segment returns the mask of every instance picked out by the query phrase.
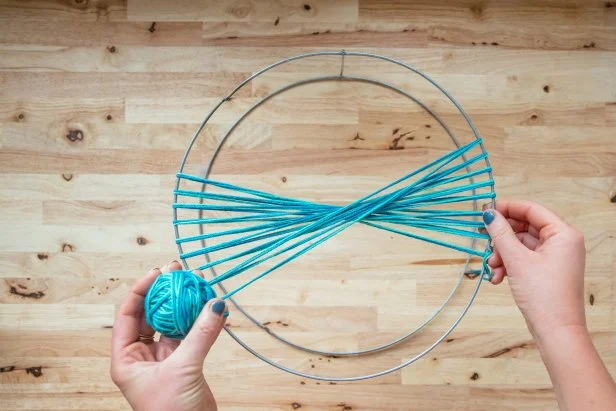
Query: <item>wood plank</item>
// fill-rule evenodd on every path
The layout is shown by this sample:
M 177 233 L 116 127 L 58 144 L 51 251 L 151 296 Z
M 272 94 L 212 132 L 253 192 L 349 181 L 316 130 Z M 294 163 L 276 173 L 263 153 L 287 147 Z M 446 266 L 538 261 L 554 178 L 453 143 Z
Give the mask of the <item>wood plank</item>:
M 346 0 L 332 3 L 325 0 L 312 0 L 309 4 L 291 0 L 277 1 L 269 1 L 251 4 L 225 4 L 214 1 L 206 1 L 197 3 L 187 0 L 178 1 L 171 9 L 164 1 L 156 0 L 136 0 L 128 3 L 128 19 L 135 21 L 161 20 L 166 21 L 262 21 L 271 22 L 274 15 L 278 15 L 282 19 L 294 22 L 299 22 L 308 20 L 333 21 L 353 21 L 357 20 L 358 0 Z
M 175 175 L 155 175 L 117 174 L 104 175 L 96 174 L 79 174 L 68 172 L 60 174 L 4 174 L 0 176 L 0 192 L 4 198 L 10 198 L 16 200 L 42 200 L 53 199 L 60 200 L 68 198 L 79 200 L 116 200 L 118 192 L 122 191 L 124 200 L 140 200 L 144 201 L 157 200 L 164 198 L 172 192 Z
M 402 373 L 402 383 L 411 385 L 426 384 L 440 384 L 486 386 L 514 386 L 518 388 L 534 387 L 550 388 L 551 384 L 548 373 L 540 360 L 530 361 L 506 358 L 500 359 L 488 359 L 462 358 L 460 359 L 435 359 L 435 361 L 423 361 L 416 367 L 405 369 Z
M 22 218 L 26 219 L 36 224 L 42 223 L 42 204 L 39 202 L 22 202 L 7 200 L 0 200 L 0 207 L 4 211 L 0 217 L 0 222 L 5 223 L 10 223 Z
M 263 22 L 237 22 L 211 23 L 207 22 L 203 24 L 203 45 L 211 46 L 242 47 L 252 46 L 259 47 L 290 47 L 349 48 L 356 47 L 364 50 L 366 47 L 377 48 L 386 43 L 389 48 L 425 47 L 428 43 L 428 31 L 411 28 L 405 22 L 384 25 L 379 23 L 333 22 L 310 21 L 292 22 L 280 16 L 276 16 L 275 21 Z
M 422 148 L 399 150 L 389 149 L 379 150 L 359 150 L 355 149 L 333 150 L 325 153 L 315 150 L 296 150 L 262 151 L 257 159 L 252 153 L 228 152 L 219 156 L 216 166 L 220 173 L 273 174 L 283 176 L 305 174 L 322 174 L 355 175 L 360 168 L 365 173 L 379 176 L 404 175 L 421 164 L 426 155 L 437 159 L 433 152 Z M 177 160 L 184 152 L 179 150 L 142 150 L 138 152 L 128 152 L 121 150 L 81 150 L 70 153 L 54 152 L 35 152 L 27 150 L 7 150 L 0 152 L 0 171 L 7 173 L 116 173 L 129 174 L 142 172 L 164 174 L 176 173 L 178 167 Z M 616 156 L 612 153 L 594 153 L 586 154 L 568 153 L 544 158 L 535 153 L 515 153 L 504 155 L 497 152 L 491 155 L 492 166 L 503 174 L 526 176 L 571 176 L 590 177 L 613 176 L 616 165 Z M 192 172 L 195 167 L 202 168 L 202 164 L 193 165 L 189 163 L 188 171 Z M 91 157 L 95 155 L 99 162 L 92 164 Z M 236 163 L 242 163 L 242 171 L 238 170 Z M 284 158 L 284 164 L 273 160 Z M 384 163 L 388 165 L 386 170 L 380 166 Z
M 261 49 L 259 54 L 255 55 L 251 46 L 222 47 L 191 45 L 190 41 L 182 38 L 182 44 L 170 45 L 147 42 L 108 42 L 89 44 L 60 44 L 45 45 L 43 39 L 34 39 L 31 47 L 0 44 L 0 69 L 15 71 L 49 71 L 94 72 L 200 73 L 217 72 L 250 73 L 284 58 L 315 50 L 309 46 L 302 45 L 285 48 L 271 47 Z M 416 67 L 431 75 L 440 74 L 450 75 L 461 74 L 513 76 L 533 76 L 539 67 L 552 76 L 586 75 L 591 70 L 613 70 L 616 57 L 612 52 L 596 50 L 586 52 L 515 50 L 493 47 L 418 47 L 411 43 L 402 48 L 364 46 L 355 48 L 348 48 L 348 51 L 369 52 L 391 57 Z M 274 72 L 288 75 L 298 71 L 302 73 L 337 73 L 340 61 L 338 56 L 306 59 L 276 68 Z M 394 65 L 364 58 L 348 56 L 345 66 L 353 68 L 353 73 L 374 76 L 376 69 L 379 73 L 403 75 L 405 71 Z M 323 45 L 319 49 L 337 52 L 341 48 Z M 121 35 L 128 40 L 138 39 L 137 34 Z M 107 48 L 116 45 L 115 53 L 110 53 Z M 83 40 L 88 35 L 80 32 L 79 39 Z M 117 33 L 120 29 L 114 28 L 109 30 Z
M 616 146 L 609 144 L 614 141 L 614 135 L 616 129 L 609 127 L 553 127 L 522 127 L 508 128 L 508 135 L 505 141 L 505 150 L 519 152 L 530 152 L 538 150 L 555 155 L 559 153 L 576 151 L 582 153 L 612 152 L 616 152 Z
M 57 201 L 45 201 L 43 204 L 43 224 L 69 225 L 73 224 L 94 225 L 98 225 L 101 223 L 95 221 L 104 221 L 106 225 L 125 225 L 127 221 L 137 225 L 144 224 L 170 214 L 171 208 L 171 197 L 168 202 L 149 202 L 145 203 L 141 201 L 95 201 L 79 202 Z
M 538 388 L 530 389 L 524 389 L 500 387 L 496 388 L 479 388 L 471 387 L 470 391 L 475 398 L 479 397 L 480 399 L 471 400 L 472 406 L 474 410 L 489 410 L 495 408 L 506 410 L 532 410 L 536 409 L 551 410 L 555 411 L 559 409 L 555 399 L 555 394 L 553 389 Z
M 147 246 L 149 250 L 163 251 L 166 244 L 173 244 L 173 238 L 171 230 L 171 224 L 150 224 L 147 229 L 141 225 L 131 225 L 120 227 L 108 227 L 100 226 L 96 227 L 81 225 L 82 226 L 48 225 L 38 226 L 34 224 L 24 224 L 17 226 L 10 224 L 0 225 L 13 238 L 32 233 L 35 228 L 38 235 L 29 237 L 29 239 L 22 242 L 16 243 L 8 237 L 3 238 L 1 244 L 3 249 L 7 251 L 26 251 L 47 252 L 62 251 L 66 252 L 79 250 L 84 251 L 100 250 L 100 246 L 107 245 L 103 249 L 112 252 L 120 252 L 128 250 L 137 250 L 141 247 Z M 145 245 L 139 244 L 144 242 L 141 238 L 145 238 Z
M 21 55 L 31 62 L 41 52 L 48 56 L 50 52 L 58 52 L 62 55 L 70 54 L 73 60 L 80 57 L 86 57 L 88 50 L 83 50 L 79 53 L 75 53 L 74 49 L 66 50 L 66 46 L 75 47 L 97 47 L 101 49 L 115 45 L 125 50 L 127 45 L 160 46 L 197 46 L 203 43 L 201 36 L 204 24 L 197 22 L 135 22 L 117 21 L 89 21 L 80 19 L 72 20 L 69 24 L 63 19 L 31 17 L 17 18 L 0 15 L 0 49 L 4 51 L 20 50 Z M 49 58 L 43 62 L 48 68 L 59 61 Z M 103 59 L 98 61 L 101 66 L 110 62 Z M 90 53 L 99 51 L 94 48 Z M 13 54 L 7 53 L 7 59 Z M 27 69 L 25 65 L 21 67 Z M 62 64 L 71 64 L 67 62 Z
M 0 152 L 0 158 L 5 164 L 1 171 L 12 173 L 21 171 L 28 174 L 46 173 L 55 174 L 60 178 L 64 178 L 70 180 L 69 175 L 80 173 L 86 174 L 91 170 L 93 174 L 100 173 L 116 174 L 154 173 L 164 174 L 174 173 L 178 165 L 178 159 L 184 150 L 145 150 L 129 152 L 124 150 L 88 150 L 52 152 L 48 151 L 35 153 L 28 150 L 13 150 L 7 149 Z M 97 167 L 92 169 L 92 158 L 97 158 Z M 133 171 L 122 172 L 122 168 Z M 118 164 L 123 166 L 117 168 Z
M 262 122 L 266 120 L 274 124 L 292 122 L 296 123 L 321 124 L 352 124 L 357 122 L 357 105 L 347 98 L 332 98 L 326 101 L 314 98 L 278 99 L 274 98 L 251 113 L 250 121 Z M 126 102 L 126 122 L 131 123 L 196 123 L 201 122 L 220 100 L 212 98 L 187 99 L 161 99 L 129 98 Z M 229 102 L 224 104 L 210 121 L 214 124 L 231 124 L 235 121 L 254 104 L 261 100 L 254 98 L 234 98 Z M 152 113 L 158 114 L 153 117 Z
M 126 19 L 126 0 L 102 0 L 66 2 L 61 1 L 29 0 L 26 5 L 18 0 L 10 0 L 2 3 L 0 7 L 0 17 L 35 19 L 42 21 L 52 19 L 58 19 L 73 22 L 81 20 L 105 22 L 112 21 L 121 21 Z
M 0 307 L 0 318 L 5 325 L 3 332 L 17 332 L 21 330 L 80 330 L 99 329 L 105 326 L 112 326 L 115 315 L 115 309 L 113 305 L 107 304 L 96 305 L 92 304 L 62 304 L 54 305 L 4 304 Z
M 481 310 L 481 315 L 470 315 L 464 318 L 464 330 L 479 331 L 489 326 L 491 330 L 500 331 L 512 330 L 521 331 L 527 329 L 525 321 L 516 306 L 492 306 L 480 305 L 481 308 L 471 307 L 471 310 Z M 386 307 L 379 307 L 378 328 L 384 330 L 397 330 L 409 323 L 414 324 L 419 324 L 435 312 L 438 307 L 415 307 L 412 313 L 406 312 L 397 312 Z M 611 309 L 603 307 L 587 313 L 588 326 L 595 331 L 606 331 L 610 329 L 609 313 Z M 453 309 L 440 315 L 435 323 L 431 324 L 432 330 L 446 331 L 461 314 L 461 309 Z
M 408 2 L 392 1 L 388 3 L 372 0 L 365 0 L 360 3 L 359 13 L 360 19 L 373 20 L 379 19 L 408 20 L 433 20 L 441 22 L 468 22 L 520 24 L 526 27 L 555 21 L 573 23 L 583 25 L 595 25 L 607 11 L 601 2 L 589 2 L 582 7 L 578 7 L 580 3 L 574 0 L 563 2 L 549 0 L 529 3 L 523 0 L 504 2 L 491 2 L 479 5 L 471 0 L 462 0 L 446 5 L 436 5 L 426 0 L 422 1 Z
M 3 356 L 9 360 L 14 358 L 21 357 L 35 358 L 40 357 L 109 357 L 111 349 L 109 342 L 112 330 L 111 328 L 91 329 L 88 333 L 84 333 L 80 330 L 26 330 L 19 332 L 17 339 L 14 334 L 0 333 L 0 344 L 3 349 Z
M 0 71 L 0 84 L 3 98 L 12 99 L 63 98 L 109 98 L 126 97 L 159 98 L 183 95 L 187 98 L 195 98 L 199 96 L 218 96 L 227 92 L 247 76 L 245 74 L 237 73 L 214 74 L 208 73 L 197 74 L 177 73 L 128 73 L 112 75 L 108 73 L 50 73 L 43 78 L 36 73 L 26 72 L 8 74 Z M 112 53 L 107 49 L 107 53 L 112 54 L 118 51 Z M 242 96 L 242 92 L 237 95 Z
M 616 47 L 614 40 L 614 26 L 582 26 L 575 24 L 561 25 L 557 27 L 540 23 L 520 26 L 515 24 L 504 26 L 500 23 L 490 22 L 475 23 L 456 25 L 434 25 L 427 29 L 429 44 L 439 47 L 446 46 L 455 47 L 460 46 L 465 47 L 472 46 L 481 51 L 492 48 L 551 50 L 579 50 L 591 54 L 597 50 L 607 50 L 614 51 Z
M 4 148 L 25 149 L 33 145 L 50 149 L 59 148 L 73 148 L 78 146 L 92 148 L 112 148 L 116 149 L 162 147 L 177 150 L 184 150 L 197 129 L 195 124 L 126 124 L 124 117 L 124 99 L 86 99 L 79 102 L 69 98 L 53 99 L 17 100 L 0 102 L 0 118 L 4 121 L 0 133 L 0 145 Z M 253 122 L 250 128 L 242 127 L 236 129 L 231 140 L 225 146 L 230 149 L 252 149 L 270 147 L 271 124 L 258 124 Z M 196 146 L 201 149 L 215 148 L 228 125 L 213 124 L 207 126 L 203 131 L 202 138 L 197 139 Z
M 477 128 L 489 123 L 488 129 L 503 125 L 606 125 L 609 119 L 605 104 L 589 104 L 579 102 L 560 104 L 547 101 L 521 102 L 510 101 L 496 106 L 477 100 L 465 100 L 460 103 Z M 128 99 L 126 111 L 127 121 L 140 123 L 149 122 L 168 124 L 183 123 L 200 123 L 209 109 L 220 100 L 214 99 L 188 99 L 176 100 L 170 99 L 150 99 L 146 100 L 136 99 Z M 401 105 L 398 101 L 389 103 L 387 111 L 382 105 L 375 109 L 375 105 L 359 108 L 359 119 L 366 124 L 390 124 L 392 129 L 414 119 L 427 119 L 426 115 L 419 106 Z M 452 105 L 439 98 L 423 101 L 448 123 L 461 121 L 459 114 Z M 302 115 L 304 124 L 309 124 L 308 115 L 294 111 L 284 114 L 276 111 L 277 116 L 270 120 L 275 124 L 296 122 L 293 116 Z M 221 113 L 220 121 L 213 117 L 212 122 L 218 121 L 227 123 L 231 120 L 237 119 L 237 113 Z M 329 113 L 326 124 L 345 123 L 345 117 L 336 121 Z M 326 107 L 318 106 L 314 97 L 310 109 L 325 111 Z M 148 116 L 149 110 L 155 110 L 161 117 Z M 238 107 L 251 99 L 238 99 Z M 264 105 L 260 110 L 275 110 L 275 103 L 269 109 Z M 316 124 L 323 124 L 325 121 L 312 117 Z M 272 104 L 282 99 L 272 99 Z M 294 103 L 299 103 L 300 99 L 296 98 Z M 338 107 L 339 111 L 345 107 Z
M 77 281 L 97 279 L 103 282 L 107 281 L 112 282 L 111 278 L 132 279 L 139 278 L 156 266 L 160 267 L 177 258 L 177 250 L 171 247 L 161 252 L 153 252 L 145 250 L 128 251 L 119 253 L 85 252 L 70 252 L 70 247 L 64 247 L 65 251 L 47 252 L 1 252 L 0 276 L 4 278 L 19 278 L 26 282 L 49 277 L 60 279 L 72 279 Z

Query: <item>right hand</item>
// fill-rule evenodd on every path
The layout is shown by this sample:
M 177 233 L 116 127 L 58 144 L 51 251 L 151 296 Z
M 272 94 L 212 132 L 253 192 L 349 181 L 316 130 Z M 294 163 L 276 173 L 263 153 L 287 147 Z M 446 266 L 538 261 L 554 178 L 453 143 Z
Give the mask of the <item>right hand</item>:
M 537 204 L 526 201 L 497 201 L 496 210 L 488 209 L 484 210 L 483 218 L 494 245 L 494 252 L 488 261 L 493 270 L 492 284 L 500 284 L 507 275 L 514 299 L 525 318 L 529 328 L 534 337 L 541 339 L 554 330 L 562 328 L 580 328 L 586 331 L 586 324 L 584 308 L 584 283 L 585 253 L 584 238 L 581 232 L 568 224 L 551 211 Z

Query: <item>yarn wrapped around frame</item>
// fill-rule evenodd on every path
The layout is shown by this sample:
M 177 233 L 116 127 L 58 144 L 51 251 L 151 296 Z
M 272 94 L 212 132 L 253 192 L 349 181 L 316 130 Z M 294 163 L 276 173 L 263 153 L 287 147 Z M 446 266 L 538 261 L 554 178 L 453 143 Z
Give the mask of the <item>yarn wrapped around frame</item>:
M 435 347 L 455 328 L 471 305 L 483 278 L 488 279 L 490 274 L 485 264 L 490 253 L 489 240 L 476 230 L 481 225 L 481 199 L 494 203 L 495 195 L 490 164 L 481 137 L 460 105 L 437 83 L 413 67 L 384 56 L 345 50 L 308 53 L 283 59 L 252 74 L 218 102 L 204 119 L 189 144 L 177 174 L 173 206 L 173 221 L 179 255 L 186 268 L 210 271 L 207 284 L 220 287 L 220 297 L 257 327 L 285 346 L 285 354 L 275 360 L 264 354 L 260 334 L 243 329 L 237 330 L 225 327 L 228 334 L 250 353 L 276 368 L 303 377 L 329 381 L 353 381 L 387 374 L 413 363 Z M 416 183 L 410 180 L 399 197 L 387 197 L 396 187 L 356 202 L 358 195 L 342 195 L 331 200 L 303 194 L 300 185 L 290 185 L 283 190 L 263 190 L 263 181 L 278 181 L 281 175 L 257 168 L 260 180 L 255 184 L 255 178 L 231 179 L 221 170 L 214 173 L 214 165 L 227 140 L 234 142 L 229 136 L 261 136 L 258 120 L 263 113 L 256 114 L 257 124 L 246 118 L 270 99 L 297 87 L 301 98 L 305 86 L 323 82 L 340 82 L 344 89 L 347 82 L 373 85 L 395 93 L 393 101 L 412 116 L 403 120 L 409 127 L 394 124 L 391 150 L 402 149 L 405 144 L 439 152 L 446 146 L 440 143 L 452 140 L 458 153 L 434 161 L 428 169 L 418 155 L 409 162 L 393 163 L 382 176 L 398 176 L 419 168 L 424 170 Z M 368 341 L 350 336 L 351 346 L 296 340 L 296 327 L 285 327 L 296 321 L 303 328 L 302 312 L 294 319 L 292 313 L 274 314 L 280 321 L 273 322 L 261 293 L 248 289 L 245 298 L 235 299 L 234 294 L 310 250 L 353 221 L 359 223 L 354 231 L 364 234 L 363 225 L 378 228 L 374 237 L 393 239 L 385 231 L 452 249 L 465 254 L 459 259 L 462 270 L 455 279 L 445 274 L 443 285 L 453 287 L 441 304 L 429 308 L 425 316 L 408 317 L 412 320 L 399 335 L 384 334 Z M 400 362 L 386 358 L 374 368 L 369 355 L 409 341 L 446 310 L 454 321 L 426 349 L 412 343 L 404 344 L 405 358 Z M 227 111 L 233 98 L 267 72 L 275 78 L 247 108 L 230 121 Z M 202 150 L 193 150 L 203 139 L 216 142 L 209 161 L 204 162 Z M 333 358 L 319 365 L 319 373 L 307 368 L 306 355 Z M 439 96 L 408 81 L 409 72 L 437 89 Z M 273 298 L 279 290 L 275 281 L 264 284 L 268 298 Z M 345 171 L 324 163 L 325 175 L 344 175 Z M 357 136 L 347 148 L 362 148 L 367 135 Z M 285 77 L 289 71 L 303 73 L 302 67 L 310 68 L 301 79 Z M 314 266 L 300 262 L 289 271 L 299 267 L 310 273 Z M 393 64 L 393 70 L 367 70 L 384 64 Z M 307 258 L 329 254 L 320 247 Z M 449 303 L 461 295 L 466 303 L 461 305 Z M 446 206 L 453 202 L 467 202 L 460 207 Z M 464 286 L 466 279 L 475 279 L 474 285 Z M 419 275 L 423 270 L 410 270 L 412 276 Z M 235 166 L 232 174 L 244 175 Z M 278 259 L 258 267 L 271 257 Z M 408 111 L 406 101 L 416 104 Z M 433 110 L 449 114 L 446 119 Z M 218 174 L 226 176 L 220 180 L 211 177 Z M 482 267 L 471 267 L 476 262 L 483 262 Z M 449 104 L 453 104 L 454 112 L 447 112 Z M 440 189 L 433 188 L 433 183 L 442 184 Z M 453 181 L 469 182 L 463 186 Z M 344 370 L 354 370 L 351 377 Z M 367 194 L 358 188 L 357 194 Z M 235 276 L 246 271 L 243 277 Z

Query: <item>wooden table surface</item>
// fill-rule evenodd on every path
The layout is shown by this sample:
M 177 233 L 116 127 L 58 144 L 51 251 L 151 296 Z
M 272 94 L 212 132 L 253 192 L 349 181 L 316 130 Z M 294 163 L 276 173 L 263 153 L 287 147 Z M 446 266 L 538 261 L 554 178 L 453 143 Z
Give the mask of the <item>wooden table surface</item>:
M 616 2 L 569 0 L 456 1 L 444 6 L 430 1 L 359 0 L 205 1 L 177 0 L 1 0 L 0 5 L 0 349 L 0 410 L 115 410 L 129 407 L 108 376 L 111 330 L 115 311 L 133 282 L 151 268 L 176 258 L 170 203 L 175 173 L 192 134 L 209 109 L 249 74 L 284 57 L 315 50 L 370 51 L 397 58 L 424 71 L 444 85 L 465 108 L 484 139 L 493 165 L 498 199 L 525 198 L 550 206 L 585 233 L 588 248 L 585 288 L 586 311 L 594 342 L 613 374 L 616 367 Z M 557 409 L 553 390 L 538 353 L 506 286 L 484 285 L 462 324 L 440 345 L 417 363 L 384 377 L 353 383 L 320 382 L 286 374 L 254 358 L 224 333 L 206 362 L 206 375 L 222 409 L 431 410 Z M 377 87 L 358 83 L 330 82 L 296 89 L 264 105 L 235 134 L 213 167 L 217 179 L 324 201 L 347 202 L 452 149 L 452 142 L 414 106 Z M 461 271 L 463 256 L 438 248 L 355 228 L 237 296 L 270 329 L 310 346 L 340 350 L 357 349 L 397 335 L 424 320 L 443 300 Z M 290 350 L 231 310 L 230 326 L 261 352 L 290 367 L 319 374 L 354 375 L 394 365 L 431 344 L 454 320 L 475 282 L 464 277 L 461 293 L 440 318 L 400 348 L 357 359 L 329 358 Z M 292 65 L 260 78 L 243 89 L 200 139 L 191 163 L 192 171 L 204 166 L 222 129 L 249 104 L 285 82 L 339 69 L 339 58 Z M 383 80 L 401 81 L 454 123 L 454 131 L 464 133 L 458 117 L 426 83 L 386 67 L 364 62 L 353 67 L 358 73 Z

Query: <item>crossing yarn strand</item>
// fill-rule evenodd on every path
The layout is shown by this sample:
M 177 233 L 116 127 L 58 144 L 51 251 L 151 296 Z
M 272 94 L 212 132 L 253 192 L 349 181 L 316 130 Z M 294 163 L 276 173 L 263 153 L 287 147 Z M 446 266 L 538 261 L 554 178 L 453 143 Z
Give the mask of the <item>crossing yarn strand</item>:
M 175 209 L 210 211 L 215 215 L 207 218 L 177 219 L 172 222 L 178 226 L 192 225 L 205 226 L 213 230 L 197 235 L 177 238 L 177 244 L 194 244 L 204 245 L 180 255 L 181 259 L 189 259 L 228 249 L 231 253 L 198 266 L 201 270 L 227 263 L 234 263 L 232 267 L 208 281 L 188 271 L 178 271 L 159 276 L 148 292 L 145 300 L 146 320 L 154 329 L 171 338 L 182 338 L 187 334 L 203 306 L 216 295 L 211 286 L 247 272 L 279 257 L 272 266 L 245 280 L 241 284 L 221 297 L 225 300 L 357 223 L 377 229 L 451 249 L 481 258 L 484 276 L 490 278 L 487 260 L 491 253 L 490 249 L 480 250 L 433 237 L 430 233 L 441 233 L 451 237 L 489 240 L 489 236 L 477 230 L 484 224 L 477 220 L 482 211 L 451 208 L 454 204 L 494 199 L 495 195 L 489 166 L 473 168 L 487 158 L 487 152 L 467 158 L 473 149 L 483 142 L 477 139 L 450 152 L 373 192 L 345 206 L 321 203 L 287 197 L 178 172 L 178 179 L 220 189 L 220 193 L 176 189 L 174 194 L 185 201 L 173 203 Z M 216 228 L 229 224 L 239 225 L 232 228 Z M 204 240 L 216 240 L 220 241 L 206 245 Z

